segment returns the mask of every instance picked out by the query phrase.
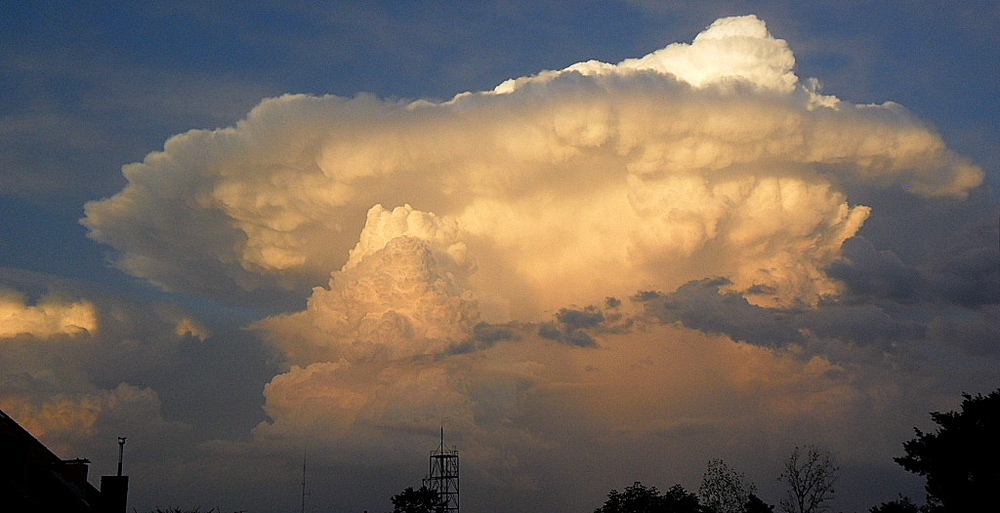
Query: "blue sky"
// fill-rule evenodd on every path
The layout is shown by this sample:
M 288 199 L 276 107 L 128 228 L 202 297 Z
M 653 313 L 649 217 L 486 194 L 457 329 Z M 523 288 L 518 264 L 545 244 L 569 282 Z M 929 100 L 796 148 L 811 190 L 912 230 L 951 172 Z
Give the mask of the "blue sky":
M 129 435 L 135 484 L 130 508 L 180 505 L 277 511 L 297 505 L 295 471 L 304 447 L 316 463 L 314 501 L 344 508 L 386 510 L 390 495 L 419 482 L 438 424 L 449 423 L 470 469 L 466 509 L 579 511 L 597 507 L 606 491 L 638 480 L 666 489 L 676 482 L 696 491 L 706 460 L 720 456 L 756 480 L 766 501 L 778 503 L 780 459 L 796 444 L 828 446 L 844 463 L 837 509 L 860 511 L 904 492 L 920 500 L 920 482 L 890 462 L 914 425 L 926 425 L 928 411 L 957 406 L 961 392 L 987 392 L 996 386 L 1000 258 L 997 238 L 999 9 L 994 2 L 702 2 L 644 1 L 486 2 L 71 2 L 14 0 L 0 4 L 0 286 L 11 329 L 0 331 L 0 405 L 52 446 L 95 461 L 95 472 L 111 472 L 116 436 Z M 539 73 L 593 60 L 614 64 L 692 40 L 719 18 L 751 14 L 764 21 L 769 35 L 732 59 L 781 59 L 783 39 L 794 58 L 792 89 L 754 82 L 702 86 L 679 68 L 643 68 L 655 78 L 610 78 L 592 66 L 547 77 Z M 416 255 L 430 255 L 428 297 L 393 296 L 374 275 L 409 276 Z M 647 106 L 649 131 L 626 144 L 632 101 Z M 836 115 L 804 106 L 810 95 L 834 95 L 841 103 Z M 770 144 L 786 131 L 810 149 L 786 150 Z M 869 425 L 873 440 L 855 441 L 837 427 Z M 455 95 L 491 91 L 508 79 L 537 76 L 502 94 Z M 363 321 L 378 313 L 386 342 L 374 342 Z M 698 446 L 665 466 L 652 453 Z M 578 142 L 549 147 L 541 125 Z M 335 486 L 337 472 L 359 465 L 364 474 Z M 50 413 L 58 403 L 73 412 L 60 429 Z M 166 454 L 171 478 L 151 477 Z M 321 408 L 295 402 L 311 394 L 326 399 Z M 626 368 L 653 365 L 632 382 Z M 359 315 L 350 330 L 330 320 Z M 730 402 L 726 395 L 742 396 L 752 413 Z M 635 401 L 608 399 L 635 388 Z M 416 388 L 444 395 L 412 399 Z M 422 313 L 432 303 L 451 315 Z

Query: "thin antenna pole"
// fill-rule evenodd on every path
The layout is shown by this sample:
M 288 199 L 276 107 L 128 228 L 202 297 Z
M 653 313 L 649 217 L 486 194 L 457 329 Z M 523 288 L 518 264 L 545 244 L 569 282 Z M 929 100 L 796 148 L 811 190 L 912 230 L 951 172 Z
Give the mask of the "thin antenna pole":
M 305 513 L 306 491 L 306 455 L 304 451 L 303 455 L 302 472 L 302 477 L 301 488 L 302 486 L 301 495 L 301 507 L 300 512 Z
M 127 437 L 118 437 L 119 451 L 119 455 L 117 469 L 117 476 L 121 477 L 123 474 L 123 450 Z

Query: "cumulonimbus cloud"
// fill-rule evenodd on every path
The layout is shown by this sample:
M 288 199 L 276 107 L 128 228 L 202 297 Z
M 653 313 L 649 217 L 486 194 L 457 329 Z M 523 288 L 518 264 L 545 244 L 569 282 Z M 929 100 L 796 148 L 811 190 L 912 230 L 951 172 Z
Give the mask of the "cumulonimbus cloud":
M 283 293 L 307 302 L 305 308 L 260 320 L 251 326 L 283 351 L 289 366 L 263 389 L 268 420 L 254 428 L 254 443 L 302 450 L 303 441 L 392 458 L 393 443 L 450 426 L 493 482 L 521 482 L 505 472 L 550 451 L 566 465 L 547 465 L 559 483 L 576 454 L 615 454 L 626 437 L 639 459 L 642 443 L 671 454 L 747 436 L 788 441 L 791 433 L 833 443 L 882 421 L 903 437 L 910 431 L 893 413 L 900 402 L 911 406 L 932 387 L 901 372 L 894 355 L 879 354 L 902 338 L 956 332 L 972 334 L 962 344 L 989 353 L 975 343 L 984 323 L 900 319 L 870 304 L 829 306 L 839 295 L 891 294 L 858 286 L 869 276 L 917 271 L 865 247 L 855 236 L 872 213 L 850 191 L 886 192 L 928 201 L 961 200 L 982 181 L 982 170 L 948 149 L 935 131 L 898 104 L 856 105 L 819 93 L 816 80 L 799 81 L 790 48 L 754 16 L 719 19 L 693 40 L 614 64 L 591 61 L 504 82 L 491 91 L 463 93 L 443 102 L 291 95 L 265 100 L 232 128 L 190 131 L 169 139 L 163 150 L 123 168 L 129 184 L 115 196 L 87 204 L 85 223 L 92 238 L 116 248 L 119 268 L 167 288 L 238 301 Z M 886 443 L 840 443 L 857 461 L 890 460 Z M 989 274 L 989 256 L 968 252 L 988 270 L 961 276 L 925 275 L 964 293 L 968 282 Z M 840 361 L 821 353 L 828 350 L 855 355 Z M 970 305 L 991 299 L 971 296 Z
M 354 98 L 289 96 L 265 100 L 233 128 L 191 131 L 171 138 L 162 150 L 124 168 L 129 184 L 114 197 L 87 204 L 84 222 L 93 238 L 117 248 L 120 268 L 171 289 L 231 298 L 287 290 L 302 298 L 346 264 L 377 204 L 390 211 L 405 205 L 439 220 L 476 268 L 466 282 L 488 319 L 539 318 L 561 306 L 647 289 L 669 290 L 691 279 L 722 275 L 757 303 L 809 303 L 838 289 L 822 270 L 837 257 L 842 242 L 858 231 L 869 211 L 846 196 L 845 184 L 905 189 L 919 195 L 960 197 L 981 181 L 981 170 L 947 149 L 935 131 L 897 104 L 855 105 L 816 92 L 811 82 L 800 83 L 793 71 L 794 57 L 785 42 L 770 35 L 759 18 L 748 16 L 718 20 L 690 44 L 674 44 L 641 58 L 610 64 L 591 61 L 506 82 L 492 91 L 460 94 L 443 103 L 386 101 L 363 95 Z
M 826 271 L 849 265 L 840 248 L 862 227 L 870 209 L 849 202 L 847 189 L 891 189 L 919 196 L 961 197 L 981 180 L 981 171 L 946 149 L 938 136 L 897 104 L 853 106 L 799 84 L 791 69 L 794 59 L 784 42 L 771 37 L 756 17 L 722 19 L 688 45 L 679 44 L 617 65 L 589 62 L 506 82 L 492 91 L 460 95 L 443 104 L 375 105 L 384 114 L 345 138 L 323 142 L 316 164 L 327 177 L 373 202 L 354 247 L 324 285 L 314 288 L 304 311 L 262 319 L 255 325 L 295 363 L 264 388 L 268 420 L 253 430 L 256 442 L 266 444 L 309 443 L 358 448 L 392 459 L 385 441 L 447 425 L 470 451 L 485 480 L 515 487 L 568 478 L 557 471 L 512 472 L 538 464 L 534 455 L 571 453 L 593 451 L 609 455 L 620 437 L 665 453 L 692 453 L 677 444 L 758 435 L 767 440 L 806 436 L 834 445 L 857 462 L 889 457 L 887 448 L 874 442 L 861 451 L 840 442 L 860 418 L 879 418 L 885 427 L 894 422 L 878 396 L 913 403 L 897 386 L 910 378 L 894 371 L 894 356 L 865 366 L 858 363 L 905 338 L 920 339 L 924 328 L 867 305 L 815 308 L 841 289 Z M 847 345 L 857 352 L 839 362 L 821 352 Z M 634 294 L 639 290 L 671 290 L 687 282 L 675 294 Z M 738 65 L 705 68 L 711 57 Z M 575 439 L 587 439 L 587 448 L 567 449 Z M 356 107 L 372 98 L 344 101 Z

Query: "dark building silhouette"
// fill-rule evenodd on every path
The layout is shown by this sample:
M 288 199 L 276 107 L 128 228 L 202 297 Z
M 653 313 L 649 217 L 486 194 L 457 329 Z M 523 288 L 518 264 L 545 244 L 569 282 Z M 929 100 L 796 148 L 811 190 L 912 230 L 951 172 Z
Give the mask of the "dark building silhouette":
M 24 513 L 126 513 L 128 476 L 103 476 L 100 491 L 88 482 L 89 460 L 83 459 L 64 460 L 59 458 L 32 435 L 0 409 L 0 511 Z

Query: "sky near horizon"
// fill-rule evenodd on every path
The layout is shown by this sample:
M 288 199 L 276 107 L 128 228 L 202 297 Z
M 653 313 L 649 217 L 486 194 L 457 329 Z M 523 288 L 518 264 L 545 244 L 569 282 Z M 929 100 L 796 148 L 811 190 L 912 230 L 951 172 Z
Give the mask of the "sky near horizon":
M 92 477 L 114 472 L 118 436 L 127 436 L 125 469 L 132 477 L 129 508 L 194 507 L 273 513 L 299 510 L 303 455 L 307 465 L 308 511 L 389 511 L 389 496 L 420 483 L 440 428 L 462 455 L 462 509 L 468 512 L 593 511 L 612 489 L 633 483 L 696 490 L 709 460 L 720 458 L 753 481 L 768 504 L 782 500 L 781 464 L 795 446 L 814 444 L 831 451 L 842 470 L 833 510 L 862 511 L 903 494 L 922 502 L 922 482 L 892 462 L 916 428 L 931 428 L 928 412 L 955 409 L 964 393 L 987 393 L 1000 386 L 999 88 L 1000 6 L 972 0 L 943 9 L 937 2 L 614 2 L 256 2 L 236 7 L 204 2 L 8 2 L 0 5 L 0 407 L 64 458 L 89 457 Z

